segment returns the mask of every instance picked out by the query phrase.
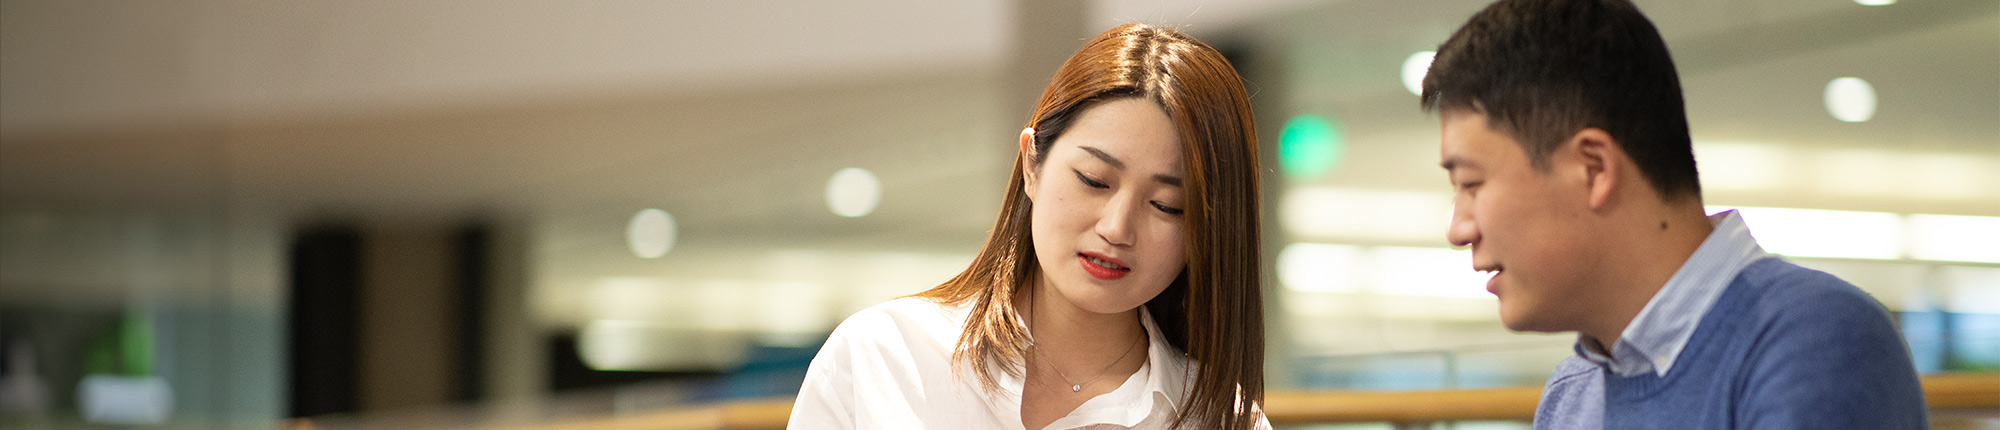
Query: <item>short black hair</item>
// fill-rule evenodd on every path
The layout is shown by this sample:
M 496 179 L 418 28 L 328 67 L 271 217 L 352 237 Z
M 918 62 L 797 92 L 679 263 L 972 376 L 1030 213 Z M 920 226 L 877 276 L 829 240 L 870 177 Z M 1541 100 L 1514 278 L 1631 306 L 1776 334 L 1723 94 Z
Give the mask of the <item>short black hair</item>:
M 1605 130 L 1630 157 L 1661 198 L 1701 197 L 1680 83 L 1666 44 L 1653 24 L 1628 0 L 1499 0 L 1477 13 L 1441 46 L 1423 82 L 1421 101 L 1424 111 L 1464 111 L 1486 115 L 1489 126 L 1518 140 L 1535 168 L 1545 170 L 1556 147 L 1580 130 L 1593 127 Z

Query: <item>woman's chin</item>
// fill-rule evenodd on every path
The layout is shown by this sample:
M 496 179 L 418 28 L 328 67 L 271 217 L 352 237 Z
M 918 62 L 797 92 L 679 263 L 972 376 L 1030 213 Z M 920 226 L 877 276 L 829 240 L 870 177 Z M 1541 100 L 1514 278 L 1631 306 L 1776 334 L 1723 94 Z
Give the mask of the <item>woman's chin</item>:
M 1099 285 L 1084 284 L 1070 287 L 1057 286 L 1058 293 L 1062 295 L 1064 300 L 1074 307 L 1087 312 L 1099 314 L 1113 314 L 1131 311 L 1146 301 L 1132 298 L 1124 297 L 1111 291 L 1106 291 Z

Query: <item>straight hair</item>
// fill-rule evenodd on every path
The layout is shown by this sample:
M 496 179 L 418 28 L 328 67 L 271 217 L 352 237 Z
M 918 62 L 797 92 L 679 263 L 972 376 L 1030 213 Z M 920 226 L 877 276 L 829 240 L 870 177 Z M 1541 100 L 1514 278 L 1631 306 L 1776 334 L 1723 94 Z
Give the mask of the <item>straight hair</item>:
M 1422 86 L 1421 105 L 1427 111 L 1461 111 L 1487 115 L 1489 127 L 1517 139 L 1535 169 L 1546 172 L 1551 154 L 1575 133 L 1585 128 L 1602 128 L 1630 156 L 1654 191 L 1664 200 L 1700 199 L 1700 185 L 1691 146 L 1682 91 L 1671 55 L 1654 25 L 1628 0 L 1500 0 L 1480 11 L 1440 46 Z
M 1023 170 L 1040 166 L 1050 146 L 1084 110 L 1106 101 L 1135 98 L 1152 101 L 1164 111 L 1175 126 L 1186 170 L 1184 189 L 1189 202 L 1184 213 L 1187 265 L 1166 290 L 1145 304 L 1169 344 L 1189 357 L 1193 379 L 1173 425 L 1177 428 L 1249 429 L 1257 418 L 1246 405 L 1261 404 L 1263 396 L 1263 315 L 1261 306 L 1258 153 L 1249 96 L 1233 66 L 1215 49 L 1175 30 L 1128 23 L 1098 35 L 1064 63 L 1043 92 L 1030 119 L 1033 152 L 1016 158 L 998 219 L 973 263 L 955 278 L 916 296 L 951 305 L 970 303 L 971 309 L 953 359 L 969 366 L 986 389 L 997 390 L 996 368 L 1018 377 L 1029 340 L 1012 300 L 1036 279 L 1038 261 L 1030 238 L 1032 205 L 1025 192 Z

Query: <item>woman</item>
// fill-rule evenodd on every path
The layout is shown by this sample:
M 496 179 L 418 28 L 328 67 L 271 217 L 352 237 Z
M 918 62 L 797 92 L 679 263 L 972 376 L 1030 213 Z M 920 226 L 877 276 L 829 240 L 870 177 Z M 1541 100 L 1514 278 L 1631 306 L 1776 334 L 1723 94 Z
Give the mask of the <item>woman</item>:
M 1019 139 L 1020 149 L 996 224 L 970 268 L 930 291 L 864 309 L 842 323 L 813 360 L 791 416 L 790 428 L 951 428 L 1133 428 L 1240 429 L 1267 426 L 1257 408 L 1262 398 L 1263 335 L 1259 277 L 1257 153 L 1250 106 L 1242 82 L 1226 59 L 1209 46 L 1170 29 L 1128 23 L 1099 35 L 1060 67 Z

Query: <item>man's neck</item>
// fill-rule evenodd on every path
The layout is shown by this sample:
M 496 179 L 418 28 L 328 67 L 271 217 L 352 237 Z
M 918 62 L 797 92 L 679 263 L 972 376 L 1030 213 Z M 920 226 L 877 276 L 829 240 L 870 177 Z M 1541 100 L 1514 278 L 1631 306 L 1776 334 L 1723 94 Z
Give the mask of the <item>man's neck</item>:
M 1714 230 L 1696 201 L 1691 208 L 1684 207 L 1661 211 L 1623 223 L 1630 227 L 1618 232 L 1615 240 L 1623 245 L 1617 252 L 1608 253 L 1605 275 L 1602 284 L 1606 297 L 1595 317 L 1579 332 L 1589 340 L 1597 342 L 1603 353 L 1611 353 L 1625 330 L 1652 299 L 1681 268 Z

